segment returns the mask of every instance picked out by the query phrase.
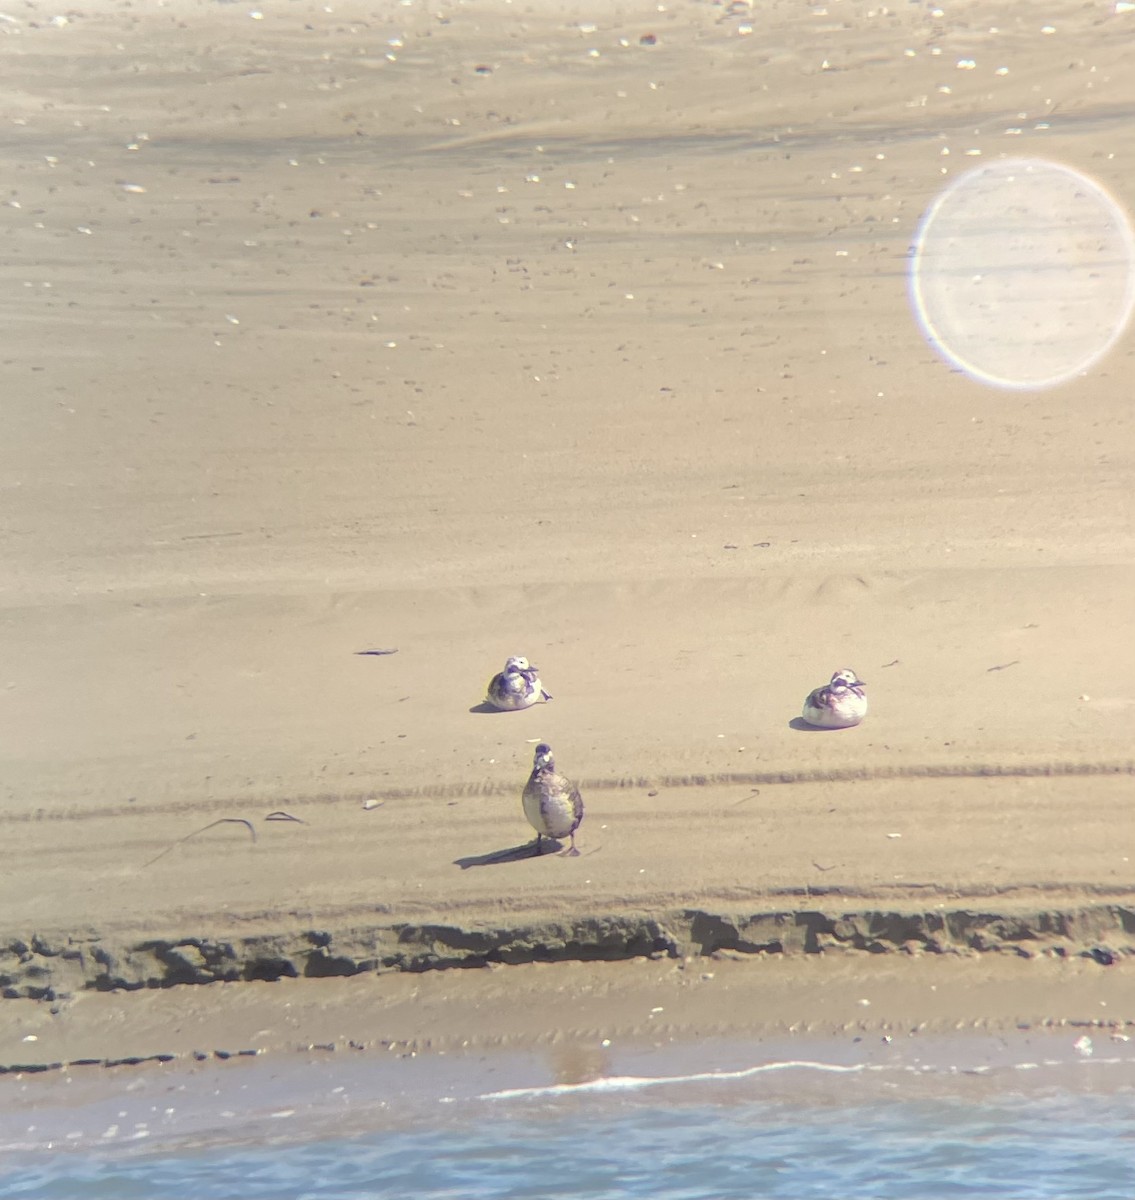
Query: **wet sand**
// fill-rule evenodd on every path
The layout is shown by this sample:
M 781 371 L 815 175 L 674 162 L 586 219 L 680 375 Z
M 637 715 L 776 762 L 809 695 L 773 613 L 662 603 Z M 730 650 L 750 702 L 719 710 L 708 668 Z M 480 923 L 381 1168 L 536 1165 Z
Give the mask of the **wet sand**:
M 725 1102 L 753 1086 L 766 1102 L 838 1104 L 903 1096 L 913 1104 L 940 1095 L 979 1101 L 1005 1094 L 1100 1092 L 1128 1088 L 1134 1044 L 1122 1018 L 1131 990 L 1129 966 L 1101 972 L 1083 961 L 976 959 L 913 962 L 894 955 L 864 971 L 862 962 L 718 959 L 708 961 L 534 964 L 476 971 L 174 988 L 137 993 L 124 1008 L 118 995 L 84 993 L 52 1017 L 47 1006 L 12 1000 L 7 1007 L 24 1011 L 23 1043 L 0 1043 L 6 1061 L 30 1056 L 41 1065 L 8 1071 L 0 1091 L 0 1145 L 10 1150 L 123 1150 L 153 1154 L 181 1144 L 273 1144 L 485 1119 L 484 1102 L 546 1102 L 556 1095 L 582 1094 L 594 1106 L 604 1093 L 624 1096 L 674 1084 L 677 1102 Z
M 782 1023 L 847 972 L 940 971 L 995 960 L 1011 1000 L 959 984 L 951 1020 L 1088 1020 L 1132 955 L 1133 496 L 1129 334 L 1086 376 L 1046 392 L 991 391 L 937 360 L 911 315 L 906 276 L 919 218 L 942 185 L 976 159 L 1028 153 L 1075 166 L 1131 205 L 1127 14 L 1060 4 L 1043 19 L 1018 6 L 882 9 L 619 4 L 598 19 L 576 4 L 400 7 L 191 4 L 156 10 L 93 4 L 62 18 L 35 4 L 0 22 L 5 52 L 5 395 L 0 817 L 7 855 L 0 891 L 0 1060 L 12 1065 L 249 1046 L 228 997 L 305 995 L 296 1045 L 323 1041 L 323 1008 L 365 994 L 388 1041 L 431 1036 L 397 1018 L 405 987 L 443 987 L 455 997 L 436 1037 L 491 1040 L 489 1011 L 523 1029 L 512 993 L 553 995 L 598 971 L 634 993 L 634 973 L 740 953 L 757 1009 L 772 970 L 791 982 Z M 587 799 L 578 858 L 491 858 L 529 839 L 518 796 L 540 739 Z M 867 679 L 872 713 L 857 730 L 814 734 L 795 723 L 805 692 L 845 665 Z M 554 702 L 519 714 L 476 712 L 487 677 L 516 652 L 538 663 Z M 211 1032 L 199 1040 L 144 1036 L 146 1006 L 187 1003 Z M 60 1022 L 80 1051 L 22 1041 L 29 1022 Z M 893 1020 L 920 1022 L 927 994 L 903 989 Z M 497 968 L 408 977 L 398 972 L 496 963 Z M 697 1031 L 701 1000 L 690 994 L 681 1027 Z M 1108 1020 L 1135 1019 L 1117 995 Z
M 900 955 L 877 956 L 865 964 L 860 956 L 766 956 L 720 953 L 711 958 L 667 959 L 603 963 L 542 963 L 333 979 L 227 983 L 147 990 L 127 996 L 86 991 L 53 1005 L 17 999 L 7 1004 L 0 1056 L 9 1070 L 134 1065 L 138 1062 L 222 1062 L 297 1054 L 378 1061 L 443 1055 L 526 1054 L 558 1064 L 555 1079 L 569 1083 L 606 1074 L 607 1050 L 648 1051 L 714 1040 L 799 1047 L 797 1053 L 829 1053 L 860 1041 L 953 1039 L 963 1047 L 977 1035 L 1019 1040 L 1022 1032 L 1051 1036 L 1054 1052 L 1065 1053 L 1081 1036 L 1126 1044 L 1132 969 L 1127 962 L 1102 971 L 1092 960 L 1017 959 L 999 955 L 913 959 Z

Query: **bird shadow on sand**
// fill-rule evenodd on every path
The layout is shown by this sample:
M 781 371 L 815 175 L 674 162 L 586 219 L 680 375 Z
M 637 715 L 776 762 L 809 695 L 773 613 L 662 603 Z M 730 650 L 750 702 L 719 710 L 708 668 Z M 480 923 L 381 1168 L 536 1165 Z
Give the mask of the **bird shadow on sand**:
M 795 717 L 787 724 L 794 730 L 812 733 L 827 732 L 831 731 L 810 724 L 799 717 Z
M 458 865 L 463 870 L 473 867 L 493 865 L 524 860 L 538 855 L 535 841 L 528 841 L 523 844 L 483 855 L 467 856 L 454 860 L 454 865 Z M 545 849 L 542 856 L 546 858 L 556 851 Z M 544 844 L 546 848 L 551 839 L 543 838 Z M 561 846 L 557 841 L 554 845 L 557 851 Z
M 486 701 L 484 701 L 474 706 L 470 707 L 468 711 L 471 713 L 499 714 L 505 711 L 497 708 Z

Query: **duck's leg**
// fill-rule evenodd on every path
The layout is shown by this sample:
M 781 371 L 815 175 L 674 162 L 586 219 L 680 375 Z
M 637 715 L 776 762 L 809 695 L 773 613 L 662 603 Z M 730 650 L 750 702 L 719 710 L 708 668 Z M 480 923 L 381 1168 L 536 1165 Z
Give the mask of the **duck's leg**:
M 537 833 L 534 844 L 534 856 L 541 856 L 543 852 L 542 847 L 542 834 Z
M 562 856 L 572 857 L 580 855 L 580 851 L 576 848 L 574 838 L 574 830 L 570 834 L 570 848 L 566 851 L 563 852 Z

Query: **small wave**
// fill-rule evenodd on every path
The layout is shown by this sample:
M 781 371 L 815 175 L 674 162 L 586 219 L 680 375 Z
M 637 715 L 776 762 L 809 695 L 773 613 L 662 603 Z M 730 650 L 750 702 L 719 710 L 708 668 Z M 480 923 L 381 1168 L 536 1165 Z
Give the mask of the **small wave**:
M 797 1069 L 844 1074 L 853 1074 L 874 1068 L 867 1064 L 845 1065 L 806 1060 L 786 1060 L 761 1064 L 733 1071 L 719 1071 L 661 1076 L 611 1076 L 574 1084 L 561 1084 L 509 1089 L 481 1094 L 478 1099 L 493 1100 L 546 1097 L 595 1092 L 622 1091 L 641 1089 L 664 1085 L 702 1082 L 734 1081 L 776 1071 Z
M 1021 1071 L 1131 1065 L 1131 1060 L 1120 1056 L 1092 1057 L 1049 1058 L 1033 1061 L 1003 1062 L 997 1065 L 987 1064 L 962 1065 L 947 1062 L 938 1064 L 910 1062 L 840 1064 L 813 1060 L 777 1060 L 736 1070 L 721 1070 L 657 1076 L 606 1076 L 585 1082 L 512 1088 L 479 1094 L 478 1100 L 504 1100 L 545 1098 L 642 1090 L 660 1086 L 710 1082 L 726 1082 L 742 1080 L 769 1073 L 796 1070 L 844 1075 L 892 1072 L 911 1075 L 992 1075 L 1000 1070 Z

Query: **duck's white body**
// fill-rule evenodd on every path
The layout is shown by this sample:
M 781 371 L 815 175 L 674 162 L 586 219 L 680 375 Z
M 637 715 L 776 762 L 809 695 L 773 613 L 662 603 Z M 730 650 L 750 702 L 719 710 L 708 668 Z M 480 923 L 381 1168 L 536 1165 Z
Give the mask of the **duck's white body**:
M 570 849 L 566 853 L 573 856 L 578 854 L 573 838 L 584 814 L 583 800 L 575 784 L 556 772 L 551 748 L 542 742 L 535 750 L 533 769 L 523 792 L 522 801 L 525 816 L 536 832 L 536 854 L 542 854 L 541 837 L 557 839 L 569 837 L 571 841 Z
M 508 711 L 524 709 L 542 701 L 548 701 L 553 698 L 544 690 L 537 668 L 529 664 L 528 660 L 521 656 L 513 656 L 507 660 L 503 671 L 493 676 L 486 689 L 486 702 L 498 709 Z
M 829 684 L 812 691 L 804 702 L 802 717 L 807 723 L 818 728 L 832 729 L 847 728 L 858 725 L 866 716 L 868 706 L 863 683 L 852 670 L 844 669 L 834 673 Z

